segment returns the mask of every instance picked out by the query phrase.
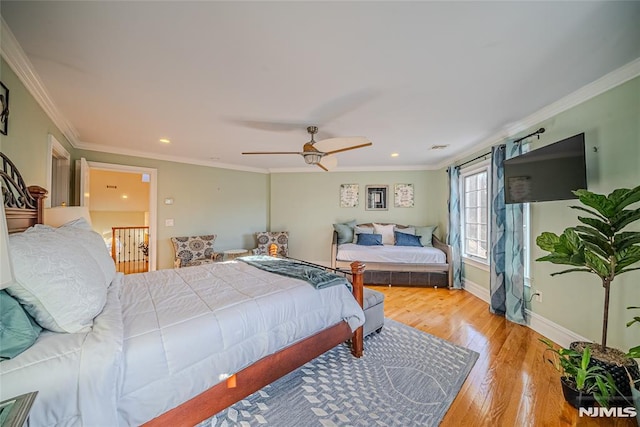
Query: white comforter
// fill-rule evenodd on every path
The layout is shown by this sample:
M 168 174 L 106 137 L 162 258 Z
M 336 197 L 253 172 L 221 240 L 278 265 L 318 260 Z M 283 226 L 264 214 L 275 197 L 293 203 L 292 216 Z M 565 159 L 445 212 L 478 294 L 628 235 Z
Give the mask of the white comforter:
M 126 276 L 122 284 L 111 284 L 105 309 L 96 319 L 92 332 L 80 334 L 43 333 L 35 345 L 17 357 L 0 363 L 1 399 L 34 390 L 40 391 L 30 417 L 31 425 L 77 425 L 92 426 L 137 425 L 149 420 L 176 406 L 261 358 L 345 319 L 354 330 L 364 322 L 364 314 L 345 286 L 317 290 L 307 283 L 262 271 L 239 261 L 207 265 Z
M 393 245 L 368 246 L 346 243 L 338 246 L 337 255 L 337 259 L 341 261 L 357 261 L 373 263 L 398 263 L 421 264 L 442 264 L 446 263 L 446 255 L 442 250 L 432 247 L 395 246 Z

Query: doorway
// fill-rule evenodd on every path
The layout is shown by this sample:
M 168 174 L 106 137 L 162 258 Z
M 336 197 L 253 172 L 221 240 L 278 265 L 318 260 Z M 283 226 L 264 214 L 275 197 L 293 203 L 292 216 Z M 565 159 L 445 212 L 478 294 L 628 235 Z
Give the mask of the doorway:
M 94 230 L 101 234 L 115 261 L 117 269 L 125 273 L 132 273 L 155 270 L 157 265 L 156 255 L 157 191 L 157 169 L 87 161 L 81 158 L 76 163 L 76 198 L 79 205 L 88 206 L 91 214 Z

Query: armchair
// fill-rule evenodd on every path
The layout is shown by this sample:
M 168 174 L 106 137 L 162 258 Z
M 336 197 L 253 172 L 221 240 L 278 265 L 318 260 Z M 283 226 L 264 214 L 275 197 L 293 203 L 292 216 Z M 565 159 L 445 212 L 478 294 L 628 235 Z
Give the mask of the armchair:
M 269 246 L 274 243 L 277 247 L 277 255 L 287 257 L 288 255 L 288 231 L 284 231 L 280 232 L 259 232 L 255 233 L 258 247 L 252 250 L 253 255 L 269 255 Z
M 203 235 L 201 236 L 172 237 L 171 240 L 175 252 L 174 265 L 177 268 L 200 265 L 223 260 L 223 253 L 214 252 L 213 245 L 217 235 Z

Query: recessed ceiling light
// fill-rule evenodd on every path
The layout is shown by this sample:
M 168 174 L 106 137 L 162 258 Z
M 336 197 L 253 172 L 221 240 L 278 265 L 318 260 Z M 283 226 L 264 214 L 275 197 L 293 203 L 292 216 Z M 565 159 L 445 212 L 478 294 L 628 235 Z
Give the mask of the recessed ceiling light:
M 399 155 L 399 153 L 393 153 L 392 152 L 391 157 L 398 157 Z
M 171 142 L 169 139 L 165 138 L 161 138 L 160 140 L 159 138 L 159 142 L 163 143 L 168 144 Z

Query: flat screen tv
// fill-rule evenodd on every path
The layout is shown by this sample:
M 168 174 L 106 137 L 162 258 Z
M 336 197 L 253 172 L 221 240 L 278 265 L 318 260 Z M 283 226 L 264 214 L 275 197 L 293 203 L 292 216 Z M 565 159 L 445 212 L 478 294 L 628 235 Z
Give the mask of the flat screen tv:
M 584 132 L 510 159 L 504 161 L 505 203 L 522 203 L 561 200 L 574 199 L 578 198 L 571 192 L 574 190 L 587 188 L 585 153 L 585 141 Z

